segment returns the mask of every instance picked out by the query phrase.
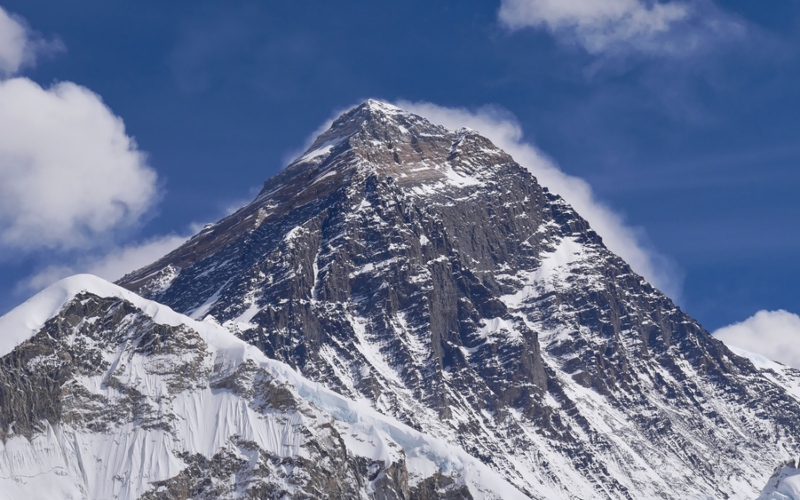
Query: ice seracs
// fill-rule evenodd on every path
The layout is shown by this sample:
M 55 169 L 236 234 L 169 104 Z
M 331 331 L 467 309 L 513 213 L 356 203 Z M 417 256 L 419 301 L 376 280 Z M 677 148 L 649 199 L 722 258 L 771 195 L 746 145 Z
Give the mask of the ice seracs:
M 800 457 L 788 461 L 776 469 L 774 474 L 769 480 L 757 500 L 800 500 Z

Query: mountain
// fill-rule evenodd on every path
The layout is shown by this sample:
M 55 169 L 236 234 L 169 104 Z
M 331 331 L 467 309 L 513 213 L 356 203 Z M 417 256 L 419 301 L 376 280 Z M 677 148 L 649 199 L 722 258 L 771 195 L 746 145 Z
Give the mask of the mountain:
M 343 114 L 293 163 L 266 183 L 255 201 L 202 231 L 184 245 L 153 264 L 123 278 L 118 284 L 195 318 L 212 318 L 271 358 L 285 362 L 310 379 L 433 436 L 464 448 L 532 497 L 587 498 L 674 498 L 690 494 L 755 497 L 775 467 L 800 449 L 800 371 L 759 369 L 747 358 L 734 354 L 603 245 L 602 239 L 562 198 L 539 185 L 533 175 L 477 132 L 466 129 L 451 131 L 384 103 L 369 101 Z
M 330 498 L 343 499 L 526 498 L 483 464 L 457 448 L 431 438 L 306 379 L 286 365 L 271 359 L 214 322 L 198 322 L 93 276 L 82 275 L 59 282 L 0 319 L 0 439 L 0 498 L 67 499 L 117 499 Z
M 533 175 L 475 130 L 452 131 L 387 104 L 371 100 L 343 114 L 292 164 L 269 180 L 253 202 L 202 231 L 178 249 L 113 285 L 83 276 L 57 285 L 0 319 L 0 479 L 12 498 L 45 490 L 67 498 L 498 498 L 595 499 L 690 498 L 781 498 L 794 481 L 788 462 L 800 455 L 800 371 L 725 346 L 605 247 L 601 237 L 560 197 L 539 184 Z
M 800 499 L 800 458 L 797 460 L 790 460 L 778 467 L 773 475 L 770 479 L 757 500 L 796 500 Z

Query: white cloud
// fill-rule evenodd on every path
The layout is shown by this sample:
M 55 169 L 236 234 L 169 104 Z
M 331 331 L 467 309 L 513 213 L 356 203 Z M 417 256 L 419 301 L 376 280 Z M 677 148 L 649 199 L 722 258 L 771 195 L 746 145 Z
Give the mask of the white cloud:
M 106 255 L 99 261 L 88 267 L 88 272 L 112 281 L 116 280 L 128 273 L 150 264 L 163 257 L 188 240 L 189 236 L 171 235 L 161 237 L 149 240 L 141 244 L 118 248 Z
M 87 272 L 112 280 L 156 260 L 186 241 L 188 236 L 170 235 L 123 247 L 113 245 L 115 232 L 137 226 L 158 197 L 157 175 L 147 164 L 145 155 L 126 131 L 122 119 L 114 115 L 98 95 L 86 88 L 70 82 L 57 83 L 47 89 L 26 78 L 9 78 L 25 67 L 33 66 L 40 55 L 65 49 L 59 40 L 46 41 L 21 18 L 0 8 L 0 249 L 29 251 L 43 248 L 63 250 L 82 249 L 83 255 L 75 265 L 52 265 L 17 285 L 17 292 L 37 291 L 66 276 L 80 272 Z
M 17 293 L 27 294 L 37 292 L 63 278 L 80 273 L 87 273 L 95 275 L 110 281 L 115 281 L 130 272 L 141 268 L 154 262 L 180 246 L 190 237 L 173 234 L 154 238 L 138 244 L 115 248 L 104 255 L 93 258 L 84 258 L 79 263 L 72 265 L 51 265 L 23 281 L 17 284 Z M 195 233 L 198 228 L 194 225 L 190 232 Z
M 17 73 L 22 67 L 34 65 L 38 56 L 44 54 L 64 50 L 63 43 L 56 39 L 46 42 L 40 35 L 29 28 L 24 20 L 18 16 L 11 15 L 0 6 L 0 77 L 7 77 Z
M 741 322 L 718 329 L 712 334 L 717 338 L 727 344 L 762 355 L 772 360 L 800 369 L 800 316 L 783 310 L 771 311 L 761 310 L 751 317 Z
M 126 134 L 124 123 L 102 101 L 100 97 L 84 87 L 68 82 L 58 83 L 46 90 L 26 78 L 13 78 L 0 82 L 0 245 L 18 249 L 92 247 L 112 231 L 135 226 L 156 200 L 158 194 L 156 173 L 146 164 L 146 157 L 138 148 L 134 140 Z
M 498 16 L 501 23 L 512 30 L 528 27 L 548 30 L 561 40 L 578 44 L 592 54 L 615 52 L 682 53 L 696 49 L 713 37 L 728 36 L 742 31 L 742 26 L 721 13 L 710 2 L 699 0 L 689 2 L 646 0 L 502 0 Z
M 462 108 L 448 108 L 425 102 L 410 102 L 402 101 L 395 104 L 400 108 L 425 117 L 432 122 L 453 129 L 467 127 L 479 132 L 513 157 L 517 162 L 531 171 L 542 185 L 564 198 L 602 237 L 607 247 L 621 257 L 637 272 L 676 301 L 681 301 L 682 276 L 670 260 L 656 252 L 645 243 L 642 230 L 626 225 L 623 217 L 596 199 L 589 184 L 585 180 L 562 172 L 551 159 L 534 146 L 523 139 L 523 132 L 516 118 L 509 112 L 499 107 L 485 106 L 473 112 Z

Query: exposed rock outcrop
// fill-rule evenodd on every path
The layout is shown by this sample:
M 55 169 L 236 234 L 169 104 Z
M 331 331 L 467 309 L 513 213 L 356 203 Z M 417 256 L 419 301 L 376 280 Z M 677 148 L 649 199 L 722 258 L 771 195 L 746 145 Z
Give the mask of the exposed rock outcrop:
M 306 376 L 351 397 L 368 399 L 375 409 L 457 445 L 488 464 L 533 497 L 552 487 L 565 498 L 673 498 L 694 492 L 721 496 L 758 491 L 774 466 L 800 447 L 800 401 L 796 392 L 798 372 L 787 371 L 777 379 L 733 353 L 605 247 L 602 240 L 564 200 L 542 187 L 528 171 L 474 130 L 451 131 L 386 104 L 370 101 L 342 115 L 298 160 L 266 183 L 255 201 L 205 230 L 163 259 L 122 279 L 120 284 L 197 318 L 210 316 L 271 357 L 295 366 Z

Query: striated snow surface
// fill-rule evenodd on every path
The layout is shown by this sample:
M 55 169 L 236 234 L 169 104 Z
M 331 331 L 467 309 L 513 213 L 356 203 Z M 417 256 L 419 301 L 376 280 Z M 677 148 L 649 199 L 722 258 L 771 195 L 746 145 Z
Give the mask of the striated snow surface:
M 466 486 L 475 499 L 527 498 L 492 470 L 457 447 L 425 435 L 373 410 L 368 404 L 349 400 L 300 375 L 286 364 L 267 358 L 261 351 L 239 339 L 214 321 L 199 322 L 92 275 L 79 275 L 57 282 L 0 319 L 0 352 L 3 356 L 45 341 L 55 327 L 47 320 L 64 316 L 58 326 L 66 345 L 99 346 L 104 338 L 81 333 L 105 320 L 104 328 L 114 330 L 114 342 L 95 351 L 89 348 L 77 352 L 100 353 L 98 363 L 106 368 L 97 374 L 76 375 L 71 392 L 102 399 L 108 407 L 96 416 L 81 406 L 82 425 L 77 417 L 70 422 L 38 422 L 38 430 L 29 437 L 15 433 L 12 423 L 0 444 L 0 499 L 133 499 L 153 490 L 153 483 L 167 480 L 186 470 L 190 457 L 220 458 L 226 453 L 252 473 L 265 455 L 276 457 L 272 463 L 286 466 L 287 459 L 329 460 L 314 454 L 313 443 L 342 437 L 348 457 L 367 459 L 375 468 L 405 461 L 411 486 L 439 472 Z M 258 377 L 268 381 L 271 394 L 283 388 L 300 402 L 293 411 L 258 402 Z M 137 420 L 117 423 L 102 417 L 133 392 L 140 395 Z M 179 349 L 167 352 L 162 348 L 175 338 L 143 341 L 138 335 L 152 323 L 173 328 L 170 335 L 178 335 Z M 98 303 L 112 305 L 105 317 L 82 313 L 77 317 L 72 311 Z M 233 490 L 223 483 L 228 499 L 243 491 L 242 478 L 236 476 Z M 382 473 L 360 491 L 363 498 L 371 497 Z M 45 365 L 59 360 L 39 357 L 29 362 Z M 281 487 L 291 494 L 295 485 L 287 479 Z M 236 378 L 245 371 L 251 376 Z M 166 491 L 165 482 L 158 491 Z

